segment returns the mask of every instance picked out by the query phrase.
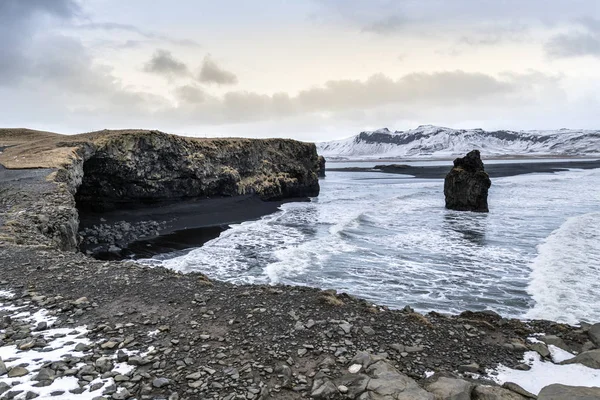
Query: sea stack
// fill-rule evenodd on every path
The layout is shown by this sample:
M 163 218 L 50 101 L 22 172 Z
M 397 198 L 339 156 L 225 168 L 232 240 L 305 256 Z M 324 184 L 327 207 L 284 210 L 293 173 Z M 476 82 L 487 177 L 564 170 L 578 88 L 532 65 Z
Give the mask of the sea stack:
M 318 177 L 325 177 L 326 159 L 322 156 L 319 155 L 318 158 Z
M 454 166 L 445 178 L 444 191 L 446 208 L 461 211 L 489 212 L 487 199 L 488 195 L 488 190 L 491 185 L 491 180 L 486 172 L 478 150 L 473 150 L 464 157 L 454 159 Z

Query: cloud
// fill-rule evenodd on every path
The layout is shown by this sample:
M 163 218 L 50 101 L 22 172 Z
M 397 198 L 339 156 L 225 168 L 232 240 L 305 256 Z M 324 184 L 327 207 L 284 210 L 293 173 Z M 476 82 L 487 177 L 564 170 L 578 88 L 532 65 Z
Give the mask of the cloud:
M 303 115 L 344 114 L 354 112 L 362 112 L 386 106 L 413 108 L 436 106 L 446 106 L 451 107 L 461 104 L 470 104 L 474 102 L 502 100 L 506 96 L 514 95 L 520 85 L 517 81 L 520 76 L 506 76 L 503 80 L 484 74 L 458 71 L 433 73 L 412 73 L 397 79 L 393 79 L 383 74 L 376 74 L 365 80 L 331 80 L 320 86 L 306 89 L 293 96 L 286 93 L 278 93 L 271 95 L 245 91 L 233 91 L 225 93 L 223 97 L 209 96 L 198 88 L 190 87 L 180 87 L 177 92 L 180 104 L 175 113 L 185 113 L 187 118 L 195 118 L 206 123 L 225 123 L 255 121 L 286 118 Z
M 367 25 L 361 29 L 365 32 L 370 32 L 385 35 L 394 33 L 399 31 L 406 27 L 408 22 L 404 19 L 396 15 L 392 15 L 376 21 Z
M 176 38 L 156 32 L 144 30 L 134 25 L 109 22 L 91 22 L 87 23 L 81 24 L 73 26 L 74 29 L 85 30 L 116 31 L 129 32 L 147 39 L 151 42 L 156 41 L 174 45 L 192 47 L 201 47 L 199 43 L 193 40 Z M 140 41 L 135 41 L 138 43 L 143 43 Z
M 145 72 L 157 74 L 165 76 L 169 78 L 185 76 L 189 75 L 189 70 L 185 63 L 182 62 L 175 59 L 170 51 L 162 49 L 158 49 L 153 55 L 151 59 L 145 64 L 143 69 Z
M 215 83 L 221 85 L 232 85 L 237 84 L 238 80 L 235 74 L 224 69 L 219 66 L 216 62 L 211 59 L 210 55 L 206 55 L 204 59 L 198 78 L 199 81 L 205 83 Z
M 196 86 L 192 85 L 184 85 L 176 88 L 175 93 L 176 98 L 181 102 L 189 104 L 196 104 L 204 102 L 207 98 L 207 94 L 200 88 Z
M 32 41 L 31 32 L 37 29 L 43 30 L 47 23 L 45 16 L 57 19 L 68 20 L 77 15 L 80 10 L 76 2 L 69 0 L 33 0 L 29 1 L 15 0 L 1 0 L 0 8 L 0 85 L 11 84 L 20 79 L 22 75 L 30 71 L 32 58 L 30 46 Z
M 578 57 L 587 56 L 600 57 L 600 21 L 592 18 L 582 18 L 578 20 L 579 29 L 566 33 L 559 34 L 554 36 L 545 44 L 544 49 L 548 57 L 557 59 L 562 58 Z
M 595 35 L 583 33 L 572 33 L 568 34 L 563 34 L 553 37 L 545 46 L 545 50 L 547 55 L 552 58 L 562 58 L 586 56 L 591 56 L 600 57 L 600 37 Z
M 529 27 L 522 23 L 512 21 L 507 23 L 487 23 L 477 27 L 471 32 L 463 36 L 458 40 L 459 44 L 463 44 L 471 46 L 491 46 L 506 42 L 521 42 L 527 39 L 529 35 Z

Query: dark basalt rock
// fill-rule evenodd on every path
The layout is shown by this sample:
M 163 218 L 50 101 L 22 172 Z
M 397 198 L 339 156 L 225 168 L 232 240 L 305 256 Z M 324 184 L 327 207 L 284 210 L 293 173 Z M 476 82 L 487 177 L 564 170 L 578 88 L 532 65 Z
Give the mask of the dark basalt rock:
M 478 150 L 473 150 L 464 157 L 455 159 L 453 168 L 447 175 L 445 179 L 444 190 L 446 208 L 461 211 L 489 212 L 487 199 L 488 195 L 488 190 L 491 185 L 491 180 L 486 172 Z
M 326 164 L 326 159 L 322 156 L 318 156 L 318 176 L 320 177 L 324 177 L 326 176 L 325 172 Z
M 151 203 L 189 198 L 208 198 L 254 194 L 265 200 L 274 200 L 317 196 L 319 192 L 316 147 L 312 144 L 283 139 L 252 140 L 248 139 L 225 139 L 195 140 L 166 134 L 161 132 L 152 131 L 110 137 L 97 145 L 93 155 L 83 163 L 83 178 L 75 196 L 80 208 L 91 207 L 96 210 L 124 207 L 132 204 Z

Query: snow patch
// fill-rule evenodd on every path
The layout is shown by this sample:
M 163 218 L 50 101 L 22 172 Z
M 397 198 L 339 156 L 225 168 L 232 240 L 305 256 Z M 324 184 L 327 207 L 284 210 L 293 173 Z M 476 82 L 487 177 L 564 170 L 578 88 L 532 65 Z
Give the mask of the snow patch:
M 500 385 L 506 382 L 514 382 L 530 392 L 537 395 L 543 387 L 553 384 L 562 384 L 572 386 L 597 387 L 600 386 L 600 370 L 589 368 L 580 364 L 558 365 L 551 362 L 543 362 L 538 352 L 530 351 L 524 354 L 523 362 L 532 368 L 527 371 L 515 370 L 502 365 L 495 369 L 488 369 L 487 372 L 492 379 Z M 558 360 L 562 356 L 558 356 Z

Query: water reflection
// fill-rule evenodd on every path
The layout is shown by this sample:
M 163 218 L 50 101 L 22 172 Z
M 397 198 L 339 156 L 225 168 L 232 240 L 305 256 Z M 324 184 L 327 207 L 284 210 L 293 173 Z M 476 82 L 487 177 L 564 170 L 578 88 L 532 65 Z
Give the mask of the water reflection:
M 448 210 L 444 215 L 444 230 L 451 230 L 459 234 L 464 239 L 478 246 L 483 246 L 487 245 L 486 234 L 487 221 L 488 213 L 457 212 Z

